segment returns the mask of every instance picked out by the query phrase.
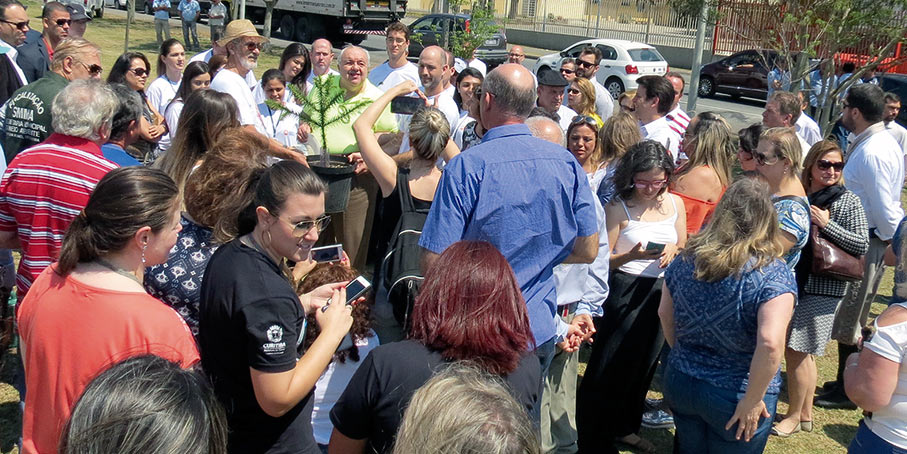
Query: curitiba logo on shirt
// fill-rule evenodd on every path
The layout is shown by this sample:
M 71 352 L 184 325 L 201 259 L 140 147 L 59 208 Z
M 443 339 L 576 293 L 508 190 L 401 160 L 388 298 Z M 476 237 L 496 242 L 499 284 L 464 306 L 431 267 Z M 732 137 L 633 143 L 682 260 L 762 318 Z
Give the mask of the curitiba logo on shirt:
M 263 352 L 268 355 L 276 355 L 283 354 L 286 349 L 286 342 L 281 342 L 283 334 L 283 329 L 278 325 L 272 325 L 267 329 L 266 334 L 267 338 L 270 342 L 262 344 L 262 348 Z

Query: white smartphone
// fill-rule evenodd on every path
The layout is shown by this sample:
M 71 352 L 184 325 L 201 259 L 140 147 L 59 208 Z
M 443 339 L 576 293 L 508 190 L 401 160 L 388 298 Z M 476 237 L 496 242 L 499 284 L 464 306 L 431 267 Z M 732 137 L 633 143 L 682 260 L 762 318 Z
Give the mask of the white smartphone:
M 332 245 L 314 248 L 311 249 L 311 256 L 314 261 L 319 263 L 330 262 L 338 262 L 342 260 L 343 254 L 342 244 L 335 244 Z
M 371 285 L 363 276 L 360 276 L 349 282 L 346 287 L 346 293 L 347 299 L 346 304 L 351 304 L 357 299 L 370 289 Z

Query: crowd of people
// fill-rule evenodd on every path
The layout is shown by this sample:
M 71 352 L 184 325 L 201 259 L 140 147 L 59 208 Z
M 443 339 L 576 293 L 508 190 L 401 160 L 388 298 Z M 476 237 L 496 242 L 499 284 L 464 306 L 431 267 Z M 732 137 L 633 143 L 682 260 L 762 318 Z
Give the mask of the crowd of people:
M 407 59 L 410 29 L 398 22 L 386 29 L 387 60 L 371 70 L 368 51 L 350 44 L 336 55 L 326 39 L 285 47 L 278 66 L 254 76 L 264 39 L 246 19 L 212 24 L 213 47 L 187 60 L 198 2 L 181 1 L 185 43 L 161 35 L 158 55 L 124 52 L 105 74 L 98 46 L 71 33 L 78 14 L 51 0 L 44 6 L 46 70 L 34 77 L 15 56 L 5 59 L 0 132 L 5 168 L 0 186 L 0 244 L 5 270 L 13 270 L 12 250 L 21 256 L 14 276 L 0 276 L 7 296 L 15 285 L 20 372 L 16 385 L 24 408 L 21 450 L 26 453 L 198 452 L 389 453 L 615 453 L 622 444 L 653 452 L 640 427 L 673 427 L 676 453 L 762 453 L 771 433 L 782 438 L 813 429 L 813 405 L 866 410 L 849 453 L 874 453 L 907 450 L 903 357 L 907 349 L 907 222 L 900 202 L 906 151 L 890 130 L 901 100 L 872 83 L 854 84 L 840 101 L 840 123 L 850 134 L 844 146 L 813 129 L 807 117 L 811 94 L 774 90 L 759 123 L 737 131 L 713 111 L 689 116 L 679 107 L 686 80 L 676 72 L 638 77 L 636 91 L 614 100 L 595 78 L 602 52 L 589 46 L 554 69 L 533 74 L 523 66 L 524 49 L 512 46 L 508 62 L 490 70 L 477 59 L 460 60 L 441 47 L 427 46 L 414 64 Z M 28 17 L 18 0 L 0 0 L 0 40 L 27 58 Z M 816 396 L 816 361 L 831 339 L 838 342 L 839 375 Z M 869 326 L 868 315 L 885 265 L 897 267 L 891 306 Z M 350 170 L 344 190 L 323 174 L 326 158 Z M 785 359 L 789 410 L 777 415 Z M 591 354 L 580 383 L 578 352 L 585 344 Z M 320 245 L 343 251 L 325 260 L 312 252 Z M 645 398 L 652 387 L 664 392 L 663 401 Z M 327 209 L 339 190 L 347 203 Z M 367 293 L 346 291 L 366 281 Z

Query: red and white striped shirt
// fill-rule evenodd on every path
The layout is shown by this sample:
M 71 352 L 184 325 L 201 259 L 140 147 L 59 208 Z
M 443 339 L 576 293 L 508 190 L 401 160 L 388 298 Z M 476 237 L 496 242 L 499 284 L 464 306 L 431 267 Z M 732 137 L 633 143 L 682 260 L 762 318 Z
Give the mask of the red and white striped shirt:
M 53 133 L 48 139 L 18 154 L 5 172 L 0 183 L 0 231 L 16 231 L 21 244 L 22 254 L 17 273 L 17 296 L 21 299 L 26 293 L 34 280 L 45 268 L 58 259 L 63 237 L 71 222 L 87 204 L 90 194 L 103 176 L 119 166 L 103 157 L 99 145 L 85 139 Z
M 665 116 L 667 120 L 670 128 L 682 137 L 683 137 L 688 126 L 691 120 L 689 116 L 682 110 L 679 105 Z

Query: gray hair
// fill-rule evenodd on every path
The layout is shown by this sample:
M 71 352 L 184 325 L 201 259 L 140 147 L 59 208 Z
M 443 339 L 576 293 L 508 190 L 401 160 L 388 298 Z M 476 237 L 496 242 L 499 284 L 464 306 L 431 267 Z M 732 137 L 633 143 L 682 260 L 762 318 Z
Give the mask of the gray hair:
M 109 133 L 114 115 L 118 106 L 118 100 L 113 91 L 102 81 L 93 79 L 72 81 L 54 98 L 51 109 L 52 117 L 52 126 L 55 132 L 65 135 L 80 137 L 97 143 L 107 139 L 101 135 L 105 130 Z
M 131 122 L 140 122 L 142 113 L 142 100 L 138 92 L 130 88 L 124 84 L 117 83 L 115 84 L 110 84 L 110 88 L 116 96 L 118 101 L 118 107 L 113 117 L 109 141 L 122 138 L 126 133 Z
M 498 379 L 481 371 L 476 365 L 462 362 L 452 364 L 429 380 L 413 395 L 398 431 L 393 454 L 406 454 L 421 452 L 439 454 L 459 454 L 476 453 L 499 454 L 539 454 L 539 443 L 535 431 L 528 418 L 526 409 L 521 406 Z
M 348 44 L 340 51 L 339 58 L 340 62 L 342 62 L 345 53 L 349 50 L 356 49 L 360 51 L 365 55 L 366 63 L 367 68 L 370 63 L 369 53 L 363 48 L 359 46 Z
M 445 147 L 450 137 L 451 127 L 443 113 L 436 108 L 430 107 L 425 107 L 417 111 L 413 116 L 410 123 L 410 140 L 414 151 L 417 157 L 426 161 L 435 162 Z
M 90 382 L 75 405 L 70 419 L 61 436 L 60 454 L 168 453 L 201 454 L 226 454 L 227 428 L 225 413 L 203 375 L 196 371 L 182 369 L 178 364 L 153 355 L 146 355 L 128 359 L 113 366 L 100 374 Z
M 535 137 L 550 141 L 566 148 L 566 139 L 563 131 L 558 123 L 548 117 L 540 116 L 533 116 L 525 120 L 525 124 L 530 130 L 531 134 Z
M 483 83 L 483 91 L 494 95 L 496 104 L 503 113 L 522 119 L 526 119 L 535 105 L 537 97 L 537 91 L 534 84 L 529 84 L 525 87 L 519 87 L 512 83 L 505 77 L 501 71 L 491 71 L 487 75 Z

